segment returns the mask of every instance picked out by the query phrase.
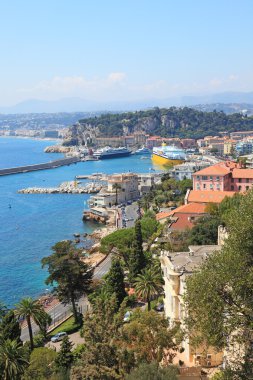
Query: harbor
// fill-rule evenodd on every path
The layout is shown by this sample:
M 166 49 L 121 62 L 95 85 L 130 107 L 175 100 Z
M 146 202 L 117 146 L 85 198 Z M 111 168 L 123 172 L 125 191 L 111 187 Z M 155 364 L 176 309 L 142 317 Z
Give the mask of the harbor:
M 102 185 L 92 182 L 93 183 L 88 183 L 80 187 L 78 181 L 69 181 L 63 183 L 59 186 L 57 187 L 49 188 L 31 187 L 18 190 L 18 193 L 23 194 L 92 194 L 97 193 L 102 189 Z

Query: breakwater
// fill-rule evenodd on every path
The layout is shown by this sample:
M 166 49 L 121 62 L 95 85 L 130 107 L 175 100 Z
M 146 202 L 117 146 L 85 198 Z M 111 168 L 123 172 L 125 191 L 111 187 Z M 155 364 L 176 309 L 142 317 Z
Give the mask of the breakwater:
M 27 194 L 90 194 L 97 193 L 102 189 L 102 185 L 100 185 L 93 183 L 89 183 L 84 186 L 78 186 L 78 185 L 77 181 L 70 181 L 62 183 L 59 187 L 49 188 L 42 188 L 34 187 L 22 189 L 18 190 L 18 193 Z
M 80 162 L 80 158 L 78 157 L 71 157 L 69 158 L 65 158 L 44 163 L 31 165 L 16 167 L 12 168 L 0 169 L 0 176 L 22 173 L 30 172 L 40 170 L 51 169 Z

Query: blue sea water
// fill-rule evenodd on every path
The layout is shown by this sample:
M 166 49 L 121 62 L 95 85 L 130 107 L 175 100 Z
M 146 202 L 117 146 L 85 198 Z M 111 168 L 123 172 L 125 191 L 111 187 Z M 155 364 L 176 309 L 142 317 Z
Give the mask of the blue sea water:
M 6 176 L 0 177 L 0 300 L 11 307 L 23 297 L 28 296 L 36 297 L 46 289 L 45 280 L 47 272 L 41 268 L 40 260 L 50 254 L 52 246 L 57 242 L 64 239 L 72 239 L 75 232 L 84 233 L 91 233 L 97 226 L 90 223 L 82 223 L 82 212 L 90 195 L 82 194 L 78 195 L 70 194 L 18 194 L 17 191 L 22 188 L 35 186 L 44 187 L 50 187 L 58 185 L 63 182 L 73 180 L 76 175 L 98 172 L 111 173 L 118 173 L 131 171 L 147 173 L 152 166 L 151 159 L 141 160 L 139 155 L 129 157 L 98 161 L 83 162 L 76 164 L 53 169 Z M 58 154 L 45 154 L 43 151 L 46 146 L 54 144 L 54 141 L 42 141 L 29 139 L 7 138 L 0 138 L 0 167 L 3 168 L 50 161 L 62 156 Z

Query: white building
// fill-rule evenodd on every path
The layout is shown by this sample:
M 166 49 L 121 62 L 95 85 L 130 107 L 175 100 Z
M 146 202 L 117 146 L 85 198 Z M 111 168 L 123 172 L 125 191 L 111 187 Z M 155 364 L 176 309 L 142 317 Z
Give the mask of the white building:
M 128 173 L 124 174 L 114 174 L 108 177 L 108 184 L 107 189 L 103 189 L 96 195 L 91 197 L 89 201 L 89 206 L 102 207 L 110 207 L 117 204 L 124 203 L 128 201 L 137 199 L 139 198 L 138 179 L 138 175 L 133 173 Z
M 216 251 L 220 250 L 222 246 L 214 245 L 207 246 L 189 246 L 189 252 L 171 252 L 163 251 L 160 258 L 164 281 L 164 292 L 165 296 L 164 300 L 165 314 L 172 327 L 175 323 L 179 323 L 183 326 L 186 311 L 184 305 L 184 296 L 186 288 L 186 280 L 201 264 L 206 257 Z M 192 348 L 190 340 L 185 340 L 182 345 L 184 349 L 184 351 L 181 358 L 187 366 L 196 366 L 200 365 L 209 367 L 218 365 L 222 363 L 223 354 L 221 352 L 217 353 L 211 348 L 204 347 Z
M 192 179 L 192 174 L 206 167 L 210 166 L 210 163 L 206 161 L 201 161 L 197 162 L 187 162 L 179 165 L 175 165 L 169 172 L 172 178 L 179 180 L 188 179 Z

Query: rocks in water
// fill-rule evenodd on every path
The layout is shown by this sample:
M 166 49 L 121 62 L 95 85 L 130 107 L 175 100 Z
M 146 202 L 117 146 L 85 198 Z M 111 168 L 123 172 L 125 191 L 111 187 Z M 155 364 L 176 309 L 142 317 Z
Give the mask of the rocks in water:
M 58 187 L 54 188 L 41 188 L 35 187 L 31 188 L 27 188 L 19 190 L 18 193 L 27 194 L 55 194 L 60 193 L 77 194 L 81 194 L 86 193 L 90 194 L 93 193 L 97 193 L 101 190 L 102 186 L 102 185 L 91 183 L 89 183 L 83 186 L 78 186 L 78 183 L 75 181 L 71 181 L 69 182 L 65 182 Z

